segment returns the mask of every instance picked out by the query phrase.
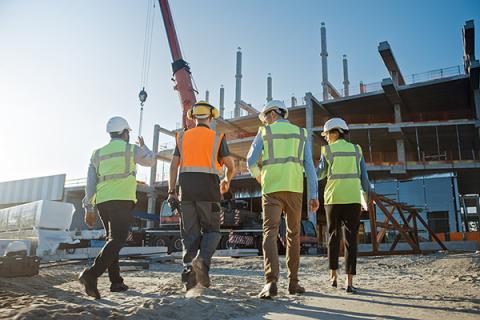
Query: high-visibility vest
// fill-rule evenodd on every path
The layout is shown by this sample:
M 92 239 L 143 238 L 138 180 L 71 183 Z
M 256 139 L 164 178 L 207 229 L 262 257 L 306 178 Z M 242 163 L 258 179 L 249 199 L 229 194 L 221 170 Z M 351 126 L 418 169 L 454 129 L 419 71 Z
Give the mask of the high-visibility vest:
M 137 185 L 136 178 L 136 167 L 134 159 L 134 146 L 122 140 L 112 140 L 109 144 L 95 151 L 92 156 L 92 160 L 97 174 L 97 180 L 95 200 L 97 204 L 112 200 L 130 200 L 136 202 L 136 189 Z
M 304 150 L 307 137 L 306 130 L 290 123 L 285 121 L 278 121 L 260 128 L 263 142 L 261 178 L 262 194 L 267 194 L 280 191 L 303 192 L 303 174 Z
M 343 139 L 339 139 L 334 143 L 322 147 L 321 152 L 324 156 L 327 162 L 327 181 L 324 194 L 324 201 L 326 205 L 335 204 L 344 204 L 361 203 L 361 178 L 360 164 L 362 153 L 360 146 L 348 142 Z
M 219 162 L 218 155 L 219 147 L 224 135 L 208 128 L 201 126 L 178 133 L 176 137 L 177 145 L 180 154 L 179 173 L 195 172 L 200 173 L 219 174 L 223 166 Z

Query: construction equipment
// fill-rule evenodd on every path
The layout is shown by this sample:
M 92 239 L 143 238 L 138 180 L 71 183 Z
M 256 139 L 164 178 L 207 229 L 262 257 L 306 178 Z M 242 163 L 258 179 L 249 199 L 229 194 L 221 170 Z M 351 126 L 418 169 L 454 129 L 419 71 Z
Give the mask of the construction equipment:
M 175 83 L 174 89 L 178 91 L 183 110 L 182 121 L 183 128 L 189 128 L 194 126 L 194 122 L 187 118 L 188 111 L 196 101 L 196 90 L 194 89 L 189 65 L 183 58 L 173 20 L 169 5 L 168 0 L 159 0 L 159 3 L 162 15 L 167 37 L 173 62 L 172 63 L 172 70 Z
M 459 195 L 462 212 L 463 218 L 463 227 L 466 232 L 473 231 L 480 231 L 480 196 L 477 194 L 467 194 L 463 195 Z
M 31 276 L 39 274 L 39 265 L 40 261 L 39 257 L 28 257 L 28 249 L 26 245 L 23 241 L 11 241 L 5 250 L 5 256 L 0 258 L 0 277 L 10 277 Z
M 221 202 L 221 233 L 222 237 L 217 249 L 257 249 L 262 253 L 262 243 L 263 231 L 261 217 L 259 213 L 248 210 L 246 201 L 237 201 L 232 199 L 230 200 L 225 200 Z M 142 212 L 134 212 L 135 217 L 142 220 L 152 220 L 158 223 L 158 227 L 147 229 L 139 227 L 132 229 L 132 240 L 128 245 L 138 245 L 143 244 L 151 246 L 167 246 L 169 252 L 177 252 L 182 250 L 181 238 L 179 225 L 180 221 L 179 206 L 173 202 L 171 207 L 167 201 L 164 201 L 160 211 L 160 215 L 153 214 L 149 214 Z M 302 252 L 307 252 L 309 248 L 315 247 L 317 243 L 317 236 L 314 225 L 309 220 L 302 220 L 301 237 L 301 248 Z M 286 228 L 284 219 L 282 219 L 279 234 L 278 241 L 279 253 L 284 254 L 286 246 Z

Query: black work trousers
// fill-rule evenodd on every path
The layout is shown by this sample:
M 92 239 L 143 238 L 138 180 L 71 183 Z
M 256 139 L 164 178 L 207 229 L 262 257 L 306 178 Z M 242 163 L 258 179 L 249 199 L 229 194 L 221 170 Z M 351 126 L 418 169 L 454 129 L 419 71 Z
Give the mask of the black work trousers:
M 335 204 L 331 205 L 325 205 L 326 216 L 329 236 L 328 243 L 328 248 L 329 268 L 332 270 L 338 270 L 338 264 L 341 226 L 344 225 L 344 246 L 345 268 L 346 274 L 356 275 L 357 249 L 357 237 L 360 220 L 361 204 Z
M 132 223 L 133 219 L 132 211 L 134 206 L 134 202 L 125 200 L 113 200 L 98 204 L 98 208 L 100 216 L 107 234 L 107 241 L 99 254 L 96 258 L 93 265 L 88 272 L 98 278 L 108 269 L 109 278 L 112 284 L 117 283 L 122 283 L 124 279 L 120 276 L 119 259 L 119 253 L 121 249 L 125 244 L 128 236 L 130 225 Z

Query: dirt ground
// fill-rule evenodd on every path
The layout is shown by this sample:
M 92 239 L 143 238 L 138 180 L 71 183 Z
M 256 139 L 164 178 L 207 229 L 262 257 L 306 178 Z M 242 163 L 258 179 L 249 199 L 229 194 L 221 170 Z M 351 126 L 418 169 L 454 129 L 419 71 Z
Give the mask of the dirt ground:
M 156 264 L 149 270 L 143 270 L 124 272 L 125 281 L 131 289 L 124 293 L 109 293 L 108 277 L 104 276 L 98 281 L 102 299 L 94 300 L 84 295 L 76 279 L 83 266 L 73 265 L 42 269 L 40 275 L 29 278 L 0 278 L 0 319 L 121 319 L 129 317 L 133 319 L 331 319 L 480 319 L 480 255 L 471 253 L 452 254 L 438 253 L 429 255 L 378 257 L 360 257 L 355 282 L 360 291 L 354 295 L 348 295 L 341 289 L 344 277 L 340 269 L 339 289 L 331 288 L 328 282 L 328 266 L 326 257 L 303 256 L 301 261 L 300 274 L 301 284 L 305 286 L 308 292 L 301 296 L 287 294 L 287 284 L 285 262 L 282 257 L 282 272 L 278 297 L 270 301 L 258 300 L 256 295 L 263 285 L 263 267 L 261 257 L 234 258 L 215 258 L 212 267 L 212 286 L 200 296 L 186 298 L 181 289 L 180 278 L 181 266 L 180 262 Z

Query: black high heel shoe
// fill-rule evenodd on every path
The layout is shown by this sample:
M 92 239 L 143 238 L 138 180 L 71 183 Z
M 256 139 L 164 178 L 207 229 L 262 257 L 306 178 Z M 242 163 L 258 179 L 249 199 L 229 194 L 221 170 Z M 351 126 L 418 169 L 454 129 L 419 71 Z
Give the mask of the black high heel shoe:
M 331 285 L 332 287 L 337 288 L 337 278 L 333 278 L 333 281 L 331 278 L 330 282 L 331 280 Z
M 347 293 L 351 293 L 352 294 L 356 293 L 356 288 L 352 286 L 347 286 L 345 290 Z

